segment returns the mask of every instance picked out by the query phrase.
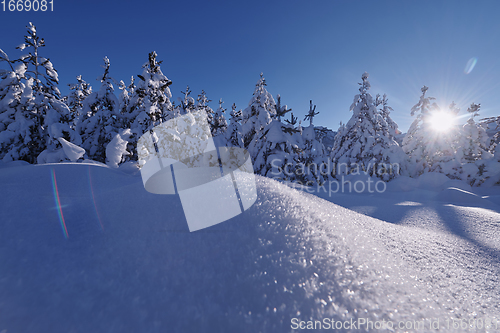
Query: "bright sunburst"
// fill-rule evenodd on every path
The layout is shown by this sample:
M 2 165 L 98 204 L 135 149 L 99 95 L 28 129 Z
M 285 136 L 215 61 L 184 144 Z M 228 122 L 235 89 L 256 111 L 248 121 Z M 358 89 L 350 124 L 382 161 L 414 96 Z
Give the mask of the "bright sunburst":
M 455 118 L 452 114 L 445 112 L 436 112 L 430 116 L 429 121 L 430 125 L 432 129 L 438 132 L 445 132 L 451 129 L 453 126 L 455 122 Z

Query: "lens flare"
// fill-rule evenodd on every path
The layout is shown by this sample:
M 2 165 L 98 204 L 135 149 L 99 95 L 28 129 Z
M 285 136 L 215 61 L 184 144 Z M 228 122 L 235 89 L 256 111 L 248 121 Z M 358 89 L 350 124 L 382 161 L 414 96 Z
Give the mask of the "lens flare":
M 474 58 L 469 59 L 464 70 L 464 73 L 467 74 L 471 73 L 475 66 L 477 62 L 477 58 L 476 57 L 472 57 Z
M 52 168 L 52 172 L 51 174 L 53 189 L 55 204 L 57 208 L 59 218 L 62 230 L 65 238 L 68 239 L 68 234 L 63 214 L 62 209 L 62 207 L 60 203 L 60 199 L 58 191 L 57 183 L 56 178 L 55 172 Z
M 95 197 L 93 189 L 91 174 L 91 170 L 90 166 L 88 166 L 88 170 L 89 184 L 91 195 L 93 202 L 95 212 L 101 228 L 101 230 L 104 230 L 104 228 L 99 214 L 98 211 L 95 199 Z

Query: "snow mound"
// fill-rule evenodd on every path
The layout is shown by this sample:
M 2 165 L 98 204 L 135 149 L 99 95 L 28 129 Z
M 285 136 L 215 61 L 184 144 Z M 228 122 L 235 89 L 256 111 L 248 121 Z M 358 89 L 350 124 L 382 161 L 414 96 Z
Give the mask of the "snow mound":
M 418 183 L 417 187 L 421 189 L 438 191 L 442 189 L 442 186 L 450 180 L 447 176 L 442 173 L 433 172 L 429 172 L 421 175 L 417 178 Z
M 414 190 L 418 186 L 418 182 L 416 179 L 408 177 L 409 176 L 400 176 L 396 178 L 387 183 L 387 191 L 392 192 L 401 192 L 401 191 L 405 192 Z
M 318 320 L 325 318 L 344 321 L 361 318 L 373 320 L 410 321 L 426 318 L 465 318 L 474 313 L 483 318 L 499 311 L 500 288 L 498 248 L 494 235 L 486 247 L 480 240 L 471 241 L 463 236 L 393 224 L 357 213 L 269 179 L 257 176 L 258 200 L 250 209 L 228 221 L 193 233 L 189 232 L 179 198 L 172 195 L 156 195 L 146 192 L 139 175 L 132 176 L 103 165 L 76 163 L 59 164 L 0 169 L 0 212 L 0 332 L 273 332 L 291 332 L 291 319 Z M 490 213 L 489 234 L 498 235 L 497 215 Z

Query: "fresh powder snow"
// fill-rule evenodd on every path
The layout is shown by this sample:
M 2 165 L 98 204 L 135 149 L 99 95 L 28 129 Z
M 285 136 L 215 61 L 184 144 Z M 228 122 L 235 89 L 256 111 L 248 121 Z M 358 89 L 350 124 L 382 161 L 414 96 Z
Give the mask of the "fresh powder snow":
M 364 319 L 373 321 L 412 322 L 424 319 L 439 320 L 439 331 L 447 332 L 446 320 L 499 318 L 500 296 L 500 192 L 498 188 L 473 188 L 459 180 L 447 181 L 442 174 L 431 173 L 415 179 L 402 176 L 389 183 L 385 193 L 328 193 L 328 188 L 291 187 L 271 179 L 256 176 L 258 198 L 253 207 L 231 220 L 193 233 L 189 232 L 179 198 L 173 195 L 156 195 L 146 192 L 136 169 L 110 167 L 100 163 L 66 163 L 33 165 L 18 161 L 0 164 L 2 222 L 0 228 L 0 332 L 295 332 L 293 322 L 329 319 L 345 321 Z M 367 331 L 363 326 L 349 331 Z

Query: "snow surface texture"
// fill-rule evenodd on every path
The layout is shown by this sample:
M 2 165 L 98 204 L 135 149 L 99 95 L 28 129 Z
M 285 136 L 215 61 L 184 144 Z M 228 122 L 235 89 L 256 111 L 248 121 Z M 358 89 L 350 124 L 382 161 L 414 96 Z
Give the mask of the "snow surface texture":
M 349 209 L 256 175 L 258 198 L 253 207 L 231 220 L 194 233 L 189 233 L 178 197 L 151 194 L 145 191 L 140 176 L 129 168 L 112 169 L 102 164 L 73 163 L 46 165 L 0 164 L 1 201 L 0 249 L 0 332 L 291 332 L 291 318 L 306 320 L 365 318 L 373 320 L 419 320 L 423 318 L 472 318 L 498 315 L 500 305 L 500 251 L 498 189 L 487 189 L 490 193 L 473 193 L 459 186 L 429 189 L 429 181 L 415 183 L 412 190 L 387 192 L 376 196 L 367 194 L 322 196 Z M 462 195 L 474 195 L 478 198 L 471 208 L 464 205 Z M 57 197 L 60 203 L 68 238 L 56 207 Z

